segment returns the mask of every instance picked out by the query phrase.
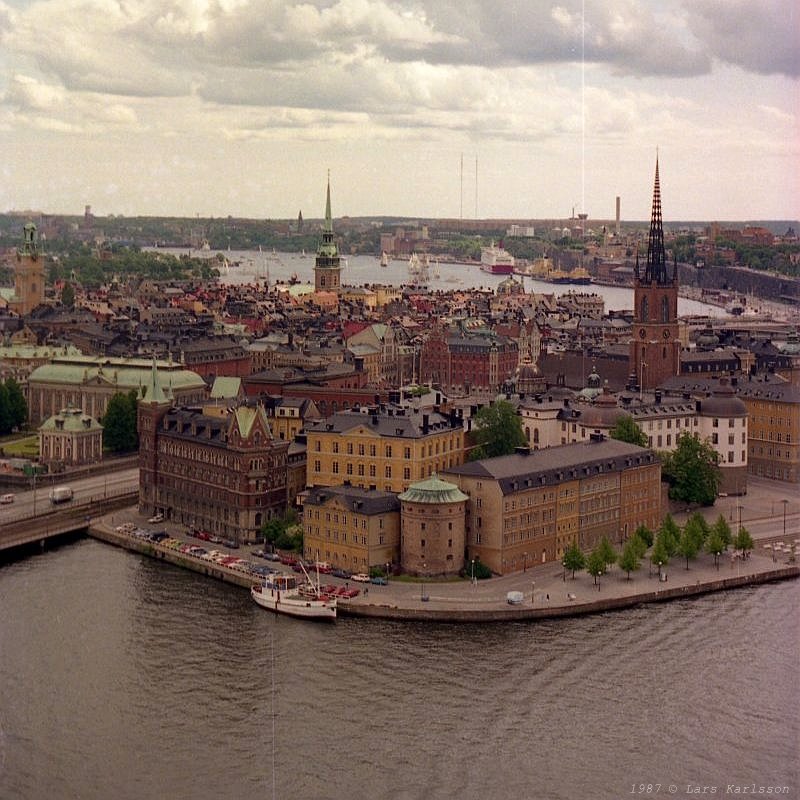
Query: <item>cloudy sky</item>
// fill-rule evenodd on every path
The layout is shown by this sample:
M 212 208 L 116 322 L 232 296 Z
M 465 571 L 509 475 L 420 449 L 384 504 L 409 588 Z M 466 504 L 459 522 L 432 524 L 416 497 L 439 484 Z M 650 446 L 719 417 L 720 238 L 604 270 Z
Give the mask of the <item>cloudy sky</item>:
M 34 209 L 57 213 L 81 213 L 88 203 L 96 214 L 229 215 L 269 218 L 322 215 L 327 172 L 330 168 L 334 215 L 557 218 L 586 210 L 592 218 L 613 218 L 615 196 L 621 196 L 623 219 L 648 218 L 655 156 L 659 151 L 664 219 L 800 219 L 800 2 L 789 0 L 0 0 L 0 211 Z

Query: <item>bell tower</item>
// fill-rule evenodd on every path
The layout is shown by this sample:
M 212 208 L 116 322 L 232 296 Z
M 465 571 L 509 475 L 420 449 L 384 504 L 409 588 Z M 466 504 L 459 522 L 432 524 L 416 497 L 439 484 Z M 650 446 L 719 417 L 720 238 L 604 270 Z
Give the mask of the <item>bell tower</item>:
M 634 316 L 633 335 L 630 347 L 630 370 L 643 390 L 657 387 L 666 379 L 679 373 L 680 365 L 680 343 L 678 337 L 677 305 L 678 301 L 678 275 L 676 261 L 670 275 L 666 259 L 662 219 L 658 157 L 656 163 L 652 210 L 646 263 L 642 272 L 637 251 L 634 275 Z
M 321 243 L 318 248 L 314 267 L 315 285 L 315 291 L 331 291 L 339 294 L 341 287 L 341 262 L 334 236 L 331 209 L 330 186 L 330 178 L 328 174 L 325 219 Z
M 15 297 L 9 304 L 10 309 L 21 316 L 27 315 L 44 301 L 44 284 L 45 280 L 43 259 L 38 248 L 35 224 L 29 222 L 24 227 L 24 237 L 22 246 L 17 249 L 14 267 Z

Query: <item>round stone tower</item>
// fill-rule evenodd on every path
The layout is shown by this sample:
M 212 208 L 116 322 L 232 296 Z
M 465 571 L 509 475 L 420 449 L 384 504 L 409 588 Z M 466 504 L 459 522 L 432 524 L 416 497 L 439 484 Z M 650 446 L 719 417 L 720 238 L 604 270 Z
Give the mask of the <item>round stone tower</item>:
M 464 565 L 466 513 L 467 496 L 456 486 L 440 479 L 435 474 L 429 478 L 412 485 L 398 497 L 401 502 L 401 564 L 404 572 L 425 576 L 444 576 L 457 575 Z

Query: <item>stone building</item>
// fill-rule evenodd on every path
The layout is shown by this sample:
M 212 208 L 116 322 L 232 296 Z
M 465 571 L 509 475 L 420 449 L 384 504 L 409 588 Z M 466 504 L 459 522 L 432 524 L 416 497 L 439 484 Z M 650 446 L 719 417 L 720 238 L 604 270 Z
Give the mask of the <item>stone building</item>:
M 403 571 L 422 576 L 456 576 L 464 566 L 465 546 L 465 518 L 466 505 L 469 499 L 457 486 L 432 475 L 427 479 L 413 484 L 398 497 L 401 504 L 401 560 Z
M 241 405 L 235 408 L 203 407 L 175 407 L 162 387 L 159 372 L 153 364 L 150 380 L 144 387 L 138 410 L 140 486 L 139 507 L 144 514 L 160 513 L 172 520 L 238 542 L 256 542 L 262 525 L 270 518 L 283 515 L 287 507 L 287 454 L 290 443 L 273 438 L 264 409 L 257 405 Z
M 20 316 L 27 315 L 44 301 L 45 276 L 44 271 L 44 257 L 39 251 L 36 226 L 32 223 L 27 223 L 24 227 L 23 245 L 17 249 L 13 263 L 14 281 L 14 296 L 8 302 L 9 309 Z
M 51 472 L 61 471 L 65 468 L 96 463 L 102 460 L 103 427 L 94 419 L 85 414 L 79 408 L 69 407 L 47 419 L 39 428 L 39 462 L 48 466 Z
M 622 542 L 642 524 L 654 529 L 661 523 L 661 464 L 651 450 L 596 435 L 588 442 L 534 451 L 525 448 L 512 455 L 474 461 L 446 471 L 444 475 L 468 495 L 466 539 L 467 560 L 478 558 L 495 572 L 501 574 L 523 570 L 529 565 L 561 560 L 565 550 L 575 541 L 583 550 L 593 548 L 604 535 L 617 544 Z
M 77 355 L 58 355 L 51 362 L 33 370 L 28 377 L 27 396 L 30 424 L 37 425 L 46 418 L 69 406 L 81 408 L 90 416 L 100 420 L 104 415 L 109 401 L 116 393 L 138 392 L 148 383 L 153 363 L 146 359 L 115 358 Z M 201 377 L 176 363 L 158 362 L 156 367 L 162 384 L 168 387 L 175 402 L 179 404 L 191 404 L 201 402 L 207 397 L 207 386 Z
M 400 503 L 394 493 L 346 485 L 314 488 L 305 495 L 303 516 L 304 536 L 304 557 L 309 560 L 328 562 L 332 567 L 367 573 L 371 567 L 392 568 L 400 564 Z
M 396 492 L 404 491 L 413 482 L 421 480 L 441 470 L 461 464 L 464 459 L 464 439 L 463 422 L 455 414 L 445 415 L 434 411 L 428 412 L 392 405 L 376 405 L 357 410 L 344 411 L 309 423 L 306 428 L 309 486 L 332 486 L 348 481 L 357 486 Z

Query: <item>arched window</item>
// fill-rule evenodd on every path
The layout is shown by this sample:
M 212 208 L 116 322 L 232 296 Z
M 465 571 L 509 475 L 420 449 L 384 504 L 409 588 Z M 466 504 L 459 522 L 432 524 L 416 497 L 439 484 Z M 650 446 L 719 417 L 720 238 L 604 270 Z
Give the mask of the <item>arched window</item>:
M 649 321 L 649 306 L 648 297 L 643 297 L 641 304 L 641 321 L 645 322 Z
M 534 428 L 533 436 L 533 440 L 534 444 L 538 444 L 539 442 L 539 430 L 538 428 Z
M 667 296 L 663 296 L 661 302 L 661 321 L 665 323 L 670 321 L 669 316 L 669 301 Z

